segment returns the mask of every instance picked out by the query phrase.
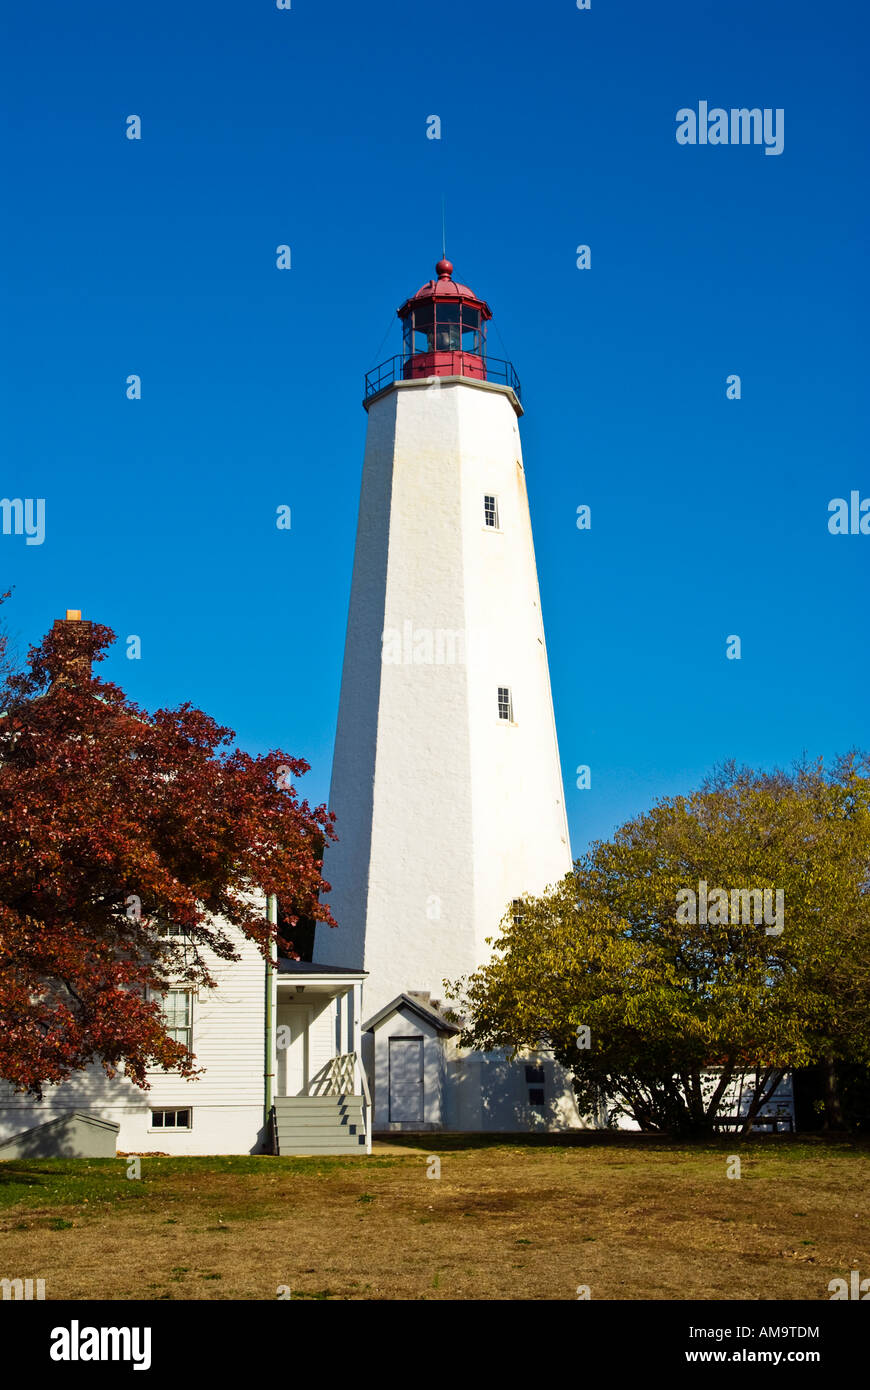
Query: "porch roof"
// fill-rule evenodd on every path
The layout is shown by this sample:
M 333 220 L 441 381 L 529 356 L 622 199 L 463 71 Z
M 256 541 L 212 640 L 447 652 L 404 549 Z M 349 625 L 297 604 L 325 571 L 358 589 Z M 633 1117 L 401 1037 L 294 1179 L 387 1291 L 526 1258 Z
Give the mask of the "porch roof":
M 311 983 L 327 983 L 337 985 L 344 983 L 351 984 L 365 979 L 368 972 L 363 970 L 289 959 L 279 958 L 276 963 L 278 977 L 289 977 L 286 982 Z

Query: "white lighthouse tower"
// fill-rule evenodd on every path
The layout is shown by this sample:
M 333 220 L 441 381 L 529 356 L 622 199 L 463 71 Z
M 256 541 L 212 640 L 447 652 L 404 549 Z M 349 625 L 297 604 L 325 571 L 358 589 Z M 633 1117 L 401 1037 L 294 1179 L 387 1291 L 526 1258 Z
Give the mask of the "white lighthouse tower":
M 366 970 L 363 1009 L 369 1021 L 369 1066 L 376 1084 L 376 1122 L 390 1128 L 451 1122 L 457 1127 L 487 1127 L 479 1105 L 464 1096 L 463 1117 L 450 1113 L 450 1031 L 437 1023 L 444 984 L 484 963 L 503 915 L 515 899 L 560 880 L 572 865 L 518 422 L 522 413 L 519 382 L 511 364 L 488 357 L 485 334 L 492 311 L 471 289 L 453 280 L 451 262 L 442 260 L 433 279 L 400 307 L 404 353 L 367 376 L 368 425 L 330 798 L 339 840 L 328 848 L 324 868 L 337 929 L 318 927 L 314 958 L 323 963 Z M 514 1096 L 510 1105 L 510 1128 L 525 1127 Z M 419 1048 L 398 1045 L 412 1042 L 409 1027 L 423 1030 Z M 374 1055 L 382 1032 L 383 1067 Z M 464 1061 L 465 1093 L 471 1072 Z

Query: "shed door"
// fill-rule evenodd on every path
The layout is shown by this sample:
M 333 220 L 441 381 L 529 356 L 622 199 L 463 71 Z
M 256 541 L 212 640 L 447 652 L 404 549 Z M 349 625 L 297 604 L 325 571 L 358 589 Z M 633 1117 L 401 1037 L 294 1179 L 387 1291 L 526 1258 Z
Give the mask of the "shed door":
M 390 1037 L 389 1042 L 389 1077 L 390 1121 L 422 1122 L 424 1118 L 423 1093 L 423 1038 L 400 1038 Z

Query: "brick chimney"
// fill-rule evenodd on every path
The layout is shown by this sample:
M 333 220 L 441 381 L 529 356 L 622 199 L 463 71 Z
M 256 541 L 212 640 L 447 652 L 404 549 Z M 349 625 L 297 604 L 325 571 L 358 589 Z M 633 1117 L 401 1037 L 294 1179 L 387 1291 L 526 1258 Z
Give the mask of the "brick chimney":
M 64 619 L 55 620 L 52 629 L 54 652 L 51 671 L 53 685 L 73 685 L 89 680 L 91 675 L 91 662 L 88 641 L 93 624 L 90 620 L 82 620 L 81 611 L 68 609 Z

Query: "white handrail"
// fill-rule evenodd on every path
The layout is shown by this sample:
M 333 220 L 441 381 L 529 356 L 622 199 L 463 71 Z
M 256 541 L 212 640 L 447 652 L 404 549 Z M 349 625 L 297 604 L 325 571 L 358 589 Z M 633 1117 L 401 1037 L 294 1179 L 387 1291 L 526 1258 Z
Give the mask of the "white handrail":
M 322 1095 L 361 1094 L 363 1101 L 363 1121 L 365 1130 L 366 1152 L 371 1153 L 371 1135 L 373 1123 L 373 1106 L 367 1076 L 360 1057 L 356 1052 L 335 1055 L 330 1061 L 326 1074 L 317 1085 L 317 1093 Z M 359 1090 L 356 1089 L 357 1075 L 359 1079 Z
M 370 1107 L 372 1103 L 366 1073 L 358 1054 L 352 1054 L 355 1060 L 356 1068 L 359 1072 L 361 1084 L 362 1093 Z

